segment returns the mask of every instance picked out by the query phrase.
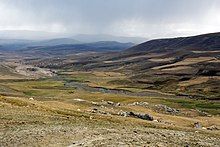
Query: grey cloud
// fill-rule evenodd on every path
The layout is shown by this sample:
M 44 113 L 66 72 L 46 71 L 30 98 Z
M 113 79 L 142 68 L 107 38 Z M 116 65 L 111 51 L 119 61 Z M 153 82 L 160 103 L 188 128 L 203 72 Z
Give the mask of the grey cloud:
M 20 29 L 26 29 L 36 31 L 45 31 L 63 33 L 65 34 L 94 33 L 108 34 L 130 36 L 155 37 L 169 37 L 211 32 L 220 30 L 220 5 L 220 0 L 15 0 L 0 0 L 0 17 L 3 17 L 2 22 L 0 19 L 0 30 L 13 29 L 15 30 Z

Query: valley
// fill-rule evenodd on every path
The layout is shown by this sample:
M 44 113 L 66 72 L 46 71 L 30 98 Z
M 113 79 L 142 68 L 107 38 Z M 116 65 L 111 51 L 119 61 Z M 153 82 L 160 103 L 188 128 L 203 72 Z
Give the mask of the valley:
M 220 102 L 220 69 L 219 48 L 220 37 L 219 33 L 215 33 L 183 38 L 163 39 L 149 41 L 139 45 L 131 46 L 127 44 L 121 48 L 121 44 L 116 43 L 120 49 L 111 48 L 112 43 L 108 44 L 102 42 L 89 44 L 91 49 L 87 51 L 78 49 L 89 45 L 62 45 L 62 48 L 67 48 L 65 52 L 60 53 L 60 46 L 27 47 L 31 50 L 18 49 L 11 51 L 1 51 L 0 76 L 0 146 L 107 146 L 113 144 L 117 146 L 216 146 L 220 145 Z M 101 47 L 101 51 L 97 48 Z

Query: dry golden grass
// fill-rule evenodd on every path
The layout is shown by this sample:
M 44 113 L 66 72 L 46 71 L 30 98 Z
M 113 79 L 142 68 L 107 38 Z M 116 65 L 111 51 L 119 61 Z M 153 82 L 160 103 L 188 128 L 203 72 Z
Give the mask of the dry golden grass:
M 9 64 L 5 62 L 1 62 L 3 63 L 0 63 L 0 79 L 17 79 L 26 78 L 24 77 L 21 75 L 20 75 L 17 73 L 16 72 L 14 68 L 14 64 Z
M 197 58 L 188 58 L 184 60 L 173 64 L 169 64 L 161 66 L 158 66 L 151 69 L 156 69 L 167 68 L 175 66 L 185 66 L 198 63 L 202 62 L 206 62 L 211 61 L 216 59 L 213 57 L 201 57 Z
M 21 77 L 14 76 L 8 75 L 1 75 L 0 73 L 0 79 L 6 80 L 9 79 L 24 79 Z
M 109 121 L 109 116 L 101 115 L 101 118 L 95 114 L 91 114 L 88 110 L 90 110 L 95 107 L 86 103 L 81 103 L 77 102 L 73 103 L 56 101 L 44 101 L 31 100 L 26 98 L 14 97 L 0 97 L 0 111 L 6 113 L 0 115 L 10 115 L 14 116 L 14 120 L 18 119 L 21 120 L 23 119 L 19 115 L 25 116 L 26 114 L 25 121 L 29 115 L 38 115 L 38 117 L 44 117 L 48 115 L 58 115 L 79 117 L 83 114 L 85 116 L 91 116 L 95 115 L 96 119 L 99 119 L 105 121 Z M 151 115 L 160 122 L 156 123 L 157 127 L 162 128 L 165 126 L 169 126 L 169 128 L 174 129 L 186 129 L 184 128 L 192 129 L 195 122 L 200 122 L 204 127 L 208 127 L 213 125 L 217 126 L 220 124 L 220 120 L 219 116 L 211 117 L 199 117 L 201 116 L 189 117 L 172 115 L 164 114 L 156 112 L 151 109 L 139 106 L 122 105 L 121 107 L 112 109 L 110 108 L 105 108 L 106 111 L 111 111 L 116 113 L 121 110 L 134 111 L 132 112 L 146 113 Z M 143 123 L 151 125 L 155 125 L 155 122 L 146 121 L 138 119 L 121 117 L 119 116 L 111 115 L 111 121 L 114 122 L 114 121 L 122 123 L 126 123 L 125 120 L 130 121 L 135 124 Z M 101 97 L 105 100 L 113 100 L 113 97 Z M 132 101 L 127 101 L 121 102 L 122 104 L 129 103 L 135 100 L 134 98 Z M 35 118 L 30 117 L 30 122 L 35 120 Z M 96 99 L 96 101 L 100 101 L 100 99 Z M 121 99 L 125 99 L 125 97 Z
M 194 69 L 192 67 L 188 66 L 177 66 L 179 67 L 174 67 L 163 69 L 161 70 L 164 71 L 174 71 L 185 70 L 189 70 Z
M 220 51 L 218 50 L 214 50 L 216 51 L 191 51 L 194 53 L 220 53 Z
M 142 55 L 130 57 L 124 58 L 119 60 L 109 61 L 111 60 L 105 61 L 102 62 L 105 63 L 113 63 L 125 61 L 129 61 L 142 58 L 146 58 L 147 61 L 147 58 L 154 58 L 159 57 L 165 55 L 165 54 L 152 53 L 150 54 Z M 154 61 L 157 62 L 159 61 Z M 157 60 L 156 58 L 155 60 Z
M 206 82 L 211 78 L 216 78 L 214 77 L 196 77 L 198 78 L 194 78 L 187 81 L 180 82 L 178 85 L 181 86 L 185 86 L 185 87 L 194 85 L 201 84 Z
M 147 60 L 150 60 L 148 61 L 155 62 L 166 62 L 174 60 L 176 58 L 160 58 L 162 59 L 158 58 L 152 58 Z
M 101 121 L 110 122 L 115 122 L 126 125 L 124 121 L 143 125 L 154 126 L 156 125 L 159 129 L 167 126 L 171 129 L 177 129 L 181 130 L 188 129 L 192 129 L 195 122 L 200 122 L 203 126 L 207 127 L 220 124 L 220 120 L 219 116 L 207 117 L 202 117 L 198 116 L 198 112 L 196 113 L 188 108 L 177 103 L 169 103 L 164 99 L 153 97 L 148 97 L 128 96 L 128 95 L 99 92 L 92 92 L 76 89 L 78 90 L 69 91 L 69 89 L 63 89 L 64 83 L 61 81 L 53 81 L 53 79 L 46 79 L 48 80 L 36 81 L 29 81 L 6 83 L 6 85 L 20 92 L 25 92 L 31 96 L 25 98 L 21 96 L 19 97 L 1 97 L 0 102 L 1 116 L 8 117 L 10 112 L 10 118 L 15 118 L 18 116 L 23 116 L 18 118 L 19 120 L 25 118 L 25 121 L 33 119 L 32 121 L 36 121 L 40 116 L 43 123 L 44 117 L 49 115 L 59 117 L 79 117 L 84 116 L 88 118 L 92 116 Z M 126 78 L 123 74 L 112 72 L 65 72 L 71 79 L 79 79 L 88 83 L 92 86 L 113 87 L 118 85 L 108 84 L 108 81 Z M 102 108 L 103 111 L 110 112 L 116 114 L 121 110 L 126 111 L 132 111 L 140 113 L 148 113 L 161 122 L 151 122 L 133 118 L 126 118 L 115 115 L 92 114 L 88 111 L 96 107 L 98 107 L 91 102 L 102 102 L 102 100 L 122 103 L 120 107 L 107 106 Z M 157 104 L 164 104 L 179 109 L 184 113 L 179 116 L 166 114 L 159 112 L 157 112 L 151 107 L 134 106 L 128 105 L 134 102 L 146 102 L 153 106 Z M 200 78 L 187 81 L 186 83 L 181 83 L 181 86 L 187 86 L 191 84 L 199 84 L 200 81 L 206 82 L 208 77 L 200 77 Z M 30 117 L 31 114 L 37 114 L 35 118 Z M 85 101 L 78 101 L 75 99 L 81 99 Z M 34 100 L 28 98 L 33 96 Z M 136 88 L 134 91 L 138 91 Z
M 220 59 L 214 59 L 216 60 L 207 61 L 210 63 L 220 63 Z
M 125 76 L 121 73 L 117 72 L 99 72 L 95 71 L 93 72 L 92 72 L 95 76 L 100 77 L 120 77 Z

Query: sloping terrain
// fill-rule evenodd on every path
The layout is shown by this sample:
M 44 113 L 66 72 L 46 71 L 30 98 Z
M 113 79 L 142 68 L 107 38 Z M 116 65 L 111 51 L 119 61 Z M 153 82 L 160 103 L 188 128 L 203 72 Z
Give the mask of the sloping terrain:
M 150 41 L 120 52 L 107 52 L 84 51 L 83 46 L 81 51 L 75 53 L 63 52 L 56 48 L 34 49 L 26 52 L 2 52 L 0 57 L 1 61 L 0 66 L 0 146 L 113 146 L 206 146 L 215 147 L 219 146 L 220 126 L 220 106 L 219 99 L 220 95 L 219 60 L 219 33 L 191 37 Z M 101 44 L 92 44 L 96 48 L 107 49 Z M 110 42 L 109 47 L 115 49 Z
M 115 87 L 113 92 L 113 87 L 117 85 L 108 82 L 113 80 L 117 81 L 126 77 L 122 74 L 113 72 L 68 72 L 64 71 L 55 76 L 50 78 L 9 80 L 1 81 L 0 86 L 6 91 L 0 91 L 0 101 L 0 146 L 91 146 L 105 146 L 109 145 L 124 146 L 188 146 L 218 146 L 219 142 L 219 124 L 220 120 L 218 115 L 220 108 L 219 103 L 215 103 L 202 100 L 193 100 L 182 98 L 173 98 L 169 97 L 165 98 L 161 95 L 147 96 L 130 95 L 131 92 L 136 94 L 136 90 L 127 93 Z
M 36 100 L 30 100 L 22 98 L 14 98 L 9 97 L 5 98 L 0 98 L 0 115 L 1 119 L 0 124 L 0 145 L 3 146 L 106 146 L 110 145 L 121 146 L 185 146 L 219 146 L 219 134 L 216 130 L 211 130 L 197 129 L 189 129 L 186 127 L 176 127 L 168 123 L 154 122 L 149 122 L 145 120 L 119 116 L 92 113 L 92 112 L 82 110 L 80 104 L 85 106 L 85 102 L 78 102 L 78 104 L 70 104 L 62 102 L 50 101 L 43 102 Z M 179 117 L 180 120 L 190 124 L 201 119 L 201 118 L 186 119 Z M 209 122 L 217 120 L 207 118 Z M 110 108 L 114 106 L 106 106 Z
M 72 69 L 76 70 L 91 71 L 99 70 L 104 71 L 115 71 L 125 73 L 128 77 L 127 82 L 132 83 L 128 86 L 137 87 L 142 89 L 159 90 L 165 92 L 173 93 L 177 95 L 183 95 L 195 98 L 212 99 L 219 100 L 220 96 L 220 83 L 219 79 L 220 71 L 220 33 L 212 33 L 203 35 L 188 37 L 152 40 L 117 53 L 97 54 L 86 54 L 78 56 L 70 56 L 67 58 L 59 59 L 53 64 L 44 60 L 44 65 L 37 61 L 36 60 L 35 64 L 43 67 L 58 68 Z M 201 79 L 206 79 L 199 82 L 191 82 Z M 53 59 L 49 60 L 53 62 Z M 182 84 L 187 83 L 189 84 Z

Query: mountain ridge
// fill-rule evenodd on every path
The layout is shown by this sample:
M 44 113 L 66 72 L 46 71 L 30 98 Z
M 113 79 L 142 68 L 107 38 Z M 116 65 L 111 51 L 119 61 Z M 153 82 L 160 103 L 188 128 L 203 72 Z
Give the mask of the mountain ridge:
M 154 48 L 158 48 L 159 47 L 165 49 L 170 47 L 171 49 L 175 47 L 179 47 L 183 48 L 184 47 L 188 47 L 196 49 L 196 47 L 200 47 L 201 50 L 203 46 L 204 48 L 202 49 L 210 49 L 210 48 L 219 49 L 220 47 L 220 32 L 216 32 L 218 33 L 213 33 L 203 34 L 195 36 L 183 37 L 170 38 L 160 39 L 156 39 L 145 42 L 131 48 L 126 50 L 125 52 L 132 52 L 137 51 L 135 52 L 142 51 L 148 51 Z M 214 42 L 214 46 L 213 45 Z M 211 48 L 210 46 L 211 44 Z

